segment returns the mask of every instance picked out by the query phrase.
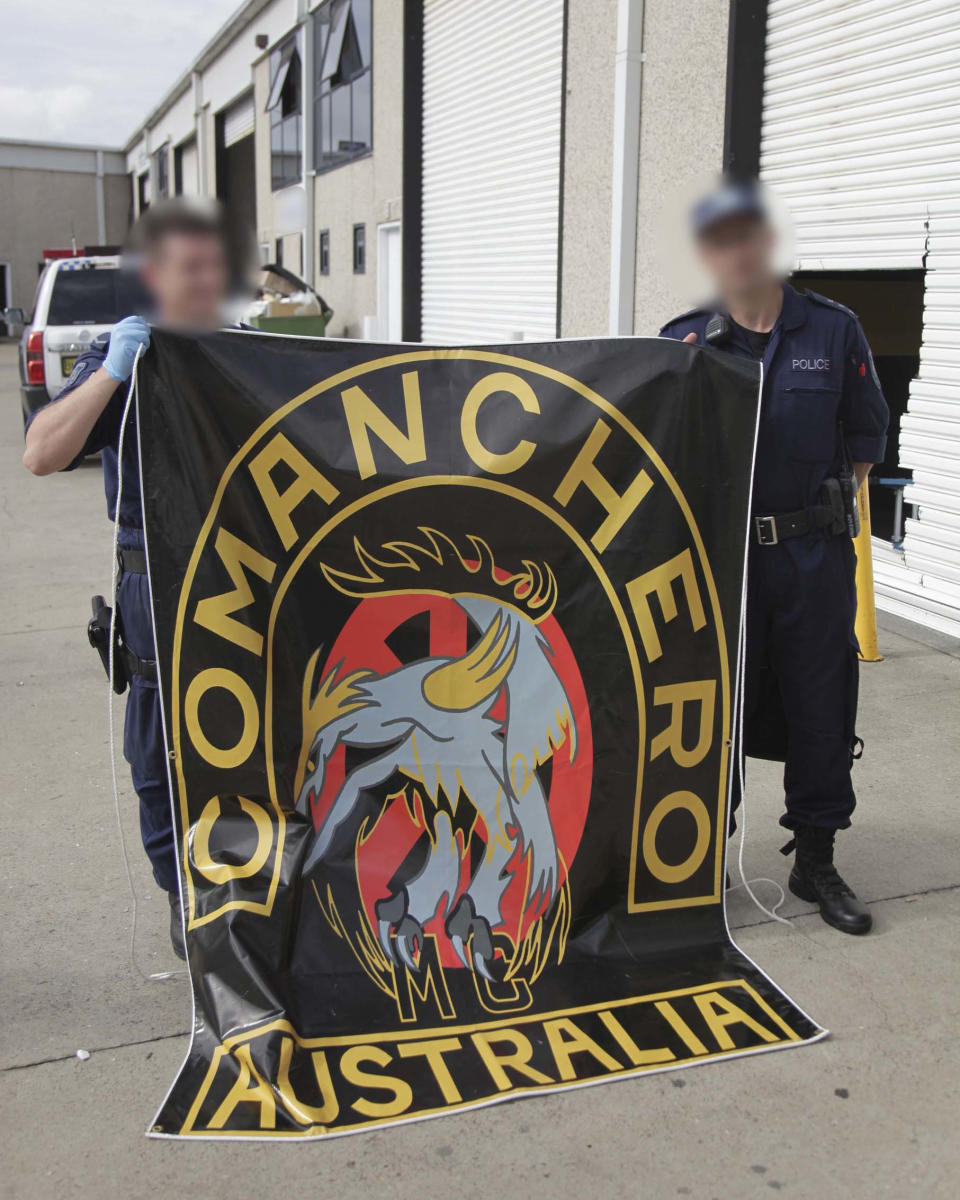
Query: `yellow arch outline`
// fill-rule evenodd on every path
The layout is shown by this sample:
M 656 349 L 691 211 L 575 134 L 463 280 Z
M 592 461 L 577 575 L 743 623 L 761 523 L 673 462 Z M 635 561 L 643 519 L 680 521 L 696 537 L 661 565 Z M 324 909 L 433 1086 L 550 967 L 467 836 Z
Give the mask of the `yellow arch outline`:
M 195 897 L 189 862 L 189 815 L 182 765 L 179 693 L 180 687 L 180 659 L 187 606 L 195 574 L 229 482 L 259 441 L 300 405 L 351 380 L 390 367 L 435 360 L 488 362 L 505 365 L 547 378 L 576 393 L 602 411 L 636 442 L 669 488 L 681 510 L 694 541 L 713 611 L 720 655 L 723 730 L 728 729 L 730 702 L 729 667 L 723 621 L 717 592 L 702 537 L 684 494 L 656 450 L 618 408 L 576 379 L 545 365 L 514 356 L 480 349 L 434 348 L 389 355 L 350 367 L 315 384 L 270 414 L 235 453 L 222 475 L 187 564 L 175 621 L 171 683 L 171 731 L 183 835 L 181 841 L 188 902 L 187 928 L 197 928 L 232 908 L 270 914 L 278 885 L 285 831 L 285 817 L 272 796 L 279 826 L 273 876 L 265 902 L 230 901 L 198 920 L 195 916 Z M 720 801 L 716 840 L 714 889 L 712 895 L 638 904 L 634 897 L 640 794 L 635 805 L 631 852 L 631 869 L 627 907 L 630 912 L 692 906 L 720 900 L 723 831 L 726 825 L 726 790 L 724 786 L 729 748 L 725 736 L 721 744 Z M 642 772 L 643 746 L 638 770 Z

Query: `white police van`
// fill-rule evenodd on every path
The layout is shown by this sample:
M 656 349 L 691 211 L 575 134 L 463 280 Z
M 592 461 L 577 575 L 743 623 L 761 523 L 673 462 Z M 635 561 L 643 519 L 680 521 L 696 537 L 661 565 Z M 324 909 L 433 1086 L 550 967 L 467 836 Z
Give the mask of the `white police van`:
M 126 316 L 145 312 L 145 299 L 136 278 L 123 267 L 119 256 L 80 256 L 52 259 L 43 270 L 38 283 L 33 313 L 23 332 L 20 345 L 21 398 L 24 418 L 58 394 L 72 372 L 78 356 L 84 352 L 95 338 Z

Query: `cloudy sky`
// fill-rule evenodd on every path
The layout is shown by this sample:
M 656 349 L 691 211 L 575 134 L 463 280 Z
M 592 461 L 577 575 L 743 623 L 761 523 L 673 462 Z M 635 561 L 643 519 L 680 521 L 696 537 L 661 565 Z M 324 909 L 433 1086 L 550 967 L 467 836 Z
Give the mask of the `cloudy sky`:
M 239 4 L 241 0 L 97 0 L 93 3 L 78 3 L 74 0 L 19 0 L 3 7 L 3 33 L 0 39 L 0 138 L 7 137 L 120 146 Z

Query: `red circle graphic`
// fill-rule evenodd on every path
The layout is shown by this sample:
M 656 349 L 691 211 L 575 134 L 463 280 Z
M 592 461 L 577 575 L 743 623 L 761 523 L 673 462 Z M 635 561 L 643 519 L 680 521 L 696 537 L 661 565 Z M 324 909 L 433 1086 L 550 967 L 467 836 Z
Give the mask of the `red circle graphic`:
M 429 624 L 429 656 L 459 658 L 468 650 L 469 617 L 453 598 L 418 593 L 366 597 L 358 602 L 327 655 L 321 675 L 338 665 L 340 677 L 362 668 L 383 675 L 404 665 L 387 643 L 390 636 L 407 621 L 425 614 Z M 578 849 L 586 821 L 592 781 L 593 744 L 588 701 L 575 655 L 554 614 L 540 621 L 538 630 L 548 647 L 550 658 L 566 692 L 576 731 L 576 753 L 571 763 L 567 742 L 554 753 L 551 765 L 548 807 L 559 854 L 559 885 L 563 885 Z M 373 904 L 389 894 L 389 883 L 424 831 L 411 815 L 405 800 L 399 794 L 390 799 L 373 829 L 367 829 L 356 856 L 360 890 L 372 930 L 377 927 Z M 504 893 L 501 908 L 503 921 L 493 932 L 504 931 L 517 942 L 545 909 L 523 912 L 526 870 L 522 850 L 518 848 L 508 866 L 513 876 Z M 323 788 L 312 807 L 314 826 L 318 831 L 345 777 L 345 749 L 340 745 L 328 761 Z M 439 914 L 424 924 L 426 934 L 435 934 L 443 966 L 461 967 L 443 929 L 441 897 L 437 897 Z M 449 898 L 445 911 L 450 911 L 470 882 L 470 853 L 463 858 L 457 895 Z M 503 685 L 488 713 L 501 721 L 507 715 Z M 481 821 L 476 828 L 482 839 L 486 833 Z

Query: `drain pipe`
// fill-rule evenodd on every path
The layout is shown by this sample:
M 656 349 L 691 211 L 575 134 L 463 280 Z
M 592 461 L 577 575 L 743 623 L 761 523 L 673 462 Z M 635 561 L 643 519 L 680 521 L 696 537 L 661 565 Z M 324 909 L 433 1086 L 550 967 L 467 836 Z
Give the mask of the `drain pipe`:
M 96 212 L 98 244 L 102 246 L 106 244 L 106 229 L 104 183 L 104 156 L 102 150 L 96 150 Z
M 641 83 L 643 51 L 644 0 L 618 0 L 616 53 L 615 57 L 610 280 L 608 332 L 613 336 L 633 334 L 636 274 L 636 243 L 641 113 Z
M 301 31 L 302 95 L 302 125 L 303 133 L 302 166 L 303 185 L 305 194 L 304 221 L 303 277 L 311 288 L 316 287 L 315 272 L 315 191 L 316 165 L 314 159 L 314 85 L 315 76 L 314 41 L 311 15 L 308 9 L 308 0 L 298 0 L 298 22 Z

